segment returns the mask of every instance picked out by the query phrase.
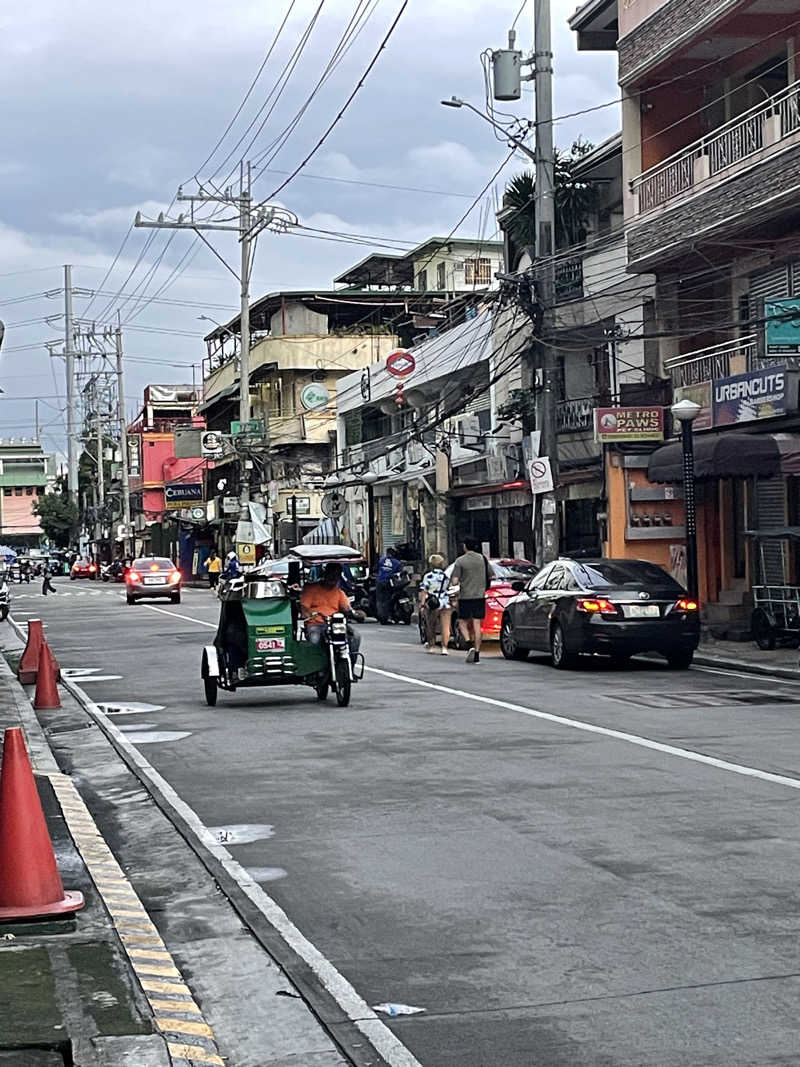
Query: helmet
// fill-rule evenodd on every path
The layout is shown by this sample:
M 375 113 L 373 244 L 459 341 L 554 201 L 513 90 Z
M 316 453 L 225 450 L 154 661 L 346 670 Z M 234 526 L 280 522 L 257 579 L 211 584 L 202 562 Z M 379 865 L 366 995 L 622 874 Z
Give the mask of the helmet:
M 225 559 L 229 561 L 236 558 L 236 554 L 234 551 L 230 551 L 227 555 Z

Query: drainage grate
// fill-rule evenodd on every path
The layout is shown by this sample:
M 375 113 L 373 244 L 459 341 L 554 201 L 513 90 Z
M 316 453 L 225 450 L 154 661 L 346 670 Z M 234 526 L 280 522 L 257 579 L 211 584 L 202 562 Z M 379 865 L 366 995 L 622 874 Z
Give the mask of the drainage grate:
M 674 693 L 663 692 L 613 696 L 612 699 L 645 707 L 676 709 L 691 707 L 720 707 L 730 705 L 749 705 L 800 704 L 800 694 L 783 692 L 777 693 L 764 690 L 742 690 L 722 691 L 716 690 Z

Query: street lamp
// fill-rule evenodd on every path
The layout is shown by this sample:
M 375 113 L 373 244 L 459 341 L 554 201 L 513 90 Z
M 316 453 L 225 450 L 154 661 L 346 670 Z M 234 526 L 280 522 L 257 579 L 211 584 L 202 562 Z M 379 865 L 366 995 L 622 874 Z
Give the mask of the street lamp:
M 450 99 L 440 101 L 442 106 L 459 109 L 463 107 L 472 111 L 502 133 L 507 139 L 509 143 L 513 145 L 529 157 L 532 161 L 536 162 L 536 154 L 524 142 L 521 138 L 471 104 L 453 95 Z M 530 129 L 530 123 L 527 128 Z
M 688 399 L 684 399 L 672 405 L 671 414 L 681 425 L 681 439 L 683 459 L 683 470 L 687 580 L 688 594 L 694 599 L 698 599 L 698 568 L 696 511 L 693 434 L 693 424 L 702 409 L 700 405 Z

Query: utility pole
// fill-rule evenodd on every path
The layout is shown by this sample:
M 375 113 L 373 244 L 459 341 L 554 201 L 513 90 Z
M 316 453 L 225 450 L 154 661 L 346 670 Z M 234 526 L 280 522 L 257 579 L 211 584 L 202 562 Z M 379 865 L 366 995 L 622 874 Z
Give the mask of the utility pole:
M 129 463 L 127 425 L 125 411 L 125 405 L 122 330 L 118 311 L 118 323 L 115 333 L 116 365 L 118 412 L 118 423 L 121 457 L 122 511 L 125 534 L 122 541 L 122 553 L 124 558 L 128 558 L 131 518 L 129 476 Z
M 78 507 L 78 469 L 75 424 L 75 360 L 73 330 L 72 291 L 72 274 L 70 265 L 64 265 L 65 334 L 66 394 L 67 449 L 68 471 L 68 491 L 70 500 Z
M 200 181 L 197 194 L 185 195 L 180 187 L 176 199 L 189 205 L 188 215 L 180 214 L 175 220 L 167 219 L 162 213 L 156 221 L 144 220 L 138 212 L 134 223 L 137 227 L 193 230 L 238 281 L 240 292 L 240 358 L 239 413 L 240 435 L 246 435 L 250 417 L 249 377 L 250 373 L 250 283 L 257 235 L 265 228 L 283 230 L 298 223 L 296 217 L 281 207 L 260 204 L 254 208 L 252 201 L 250 164 L 240 163 L 239 194 L 230 187 L 209 192 Z M 241 264 L 238 275 L 202 234 L 204 230 L 236 232 L 241 246 Z M 252 462 L 248 459 L 247 448 L 239 447 L 240 522 L 249 522 L 250 483 Z M 213 213 L 205 216 L 195 214 L 209 204 L 238 208 L 238 225 L 213 221 Z M 269 449 L 269 411 L 264 409 L 264 438 Z M 270 478 L 270 464 L 267 458 L 267 477 Z M 268 521 L 271 522 L 271 510 L 268 505 Z
M 559 468 L 558 463 L 556 375 L 558 364 L 557 352 L 549 342 L 553 336 L 555 293 L 554 241 L 555 227 L 555 190 L 553 130 L 553 63 L 550 0 L 534 0 L 535 155 L 536 159 L 535 187 L 536 255 L 536 270 L 539 301 L 542 309 L 538 364 L 542 369 L 542 387 L 539 393 L 537 421 L 541 434 L 541 454 L 550 458 L 554 488 L 558 485 Z M 537 562 L 546 563 L 558 557 L 560 544 L 558 504 L 555 492 L 540 495 Z
M 95 535 L 99 550 L 99 544 L 102 539 L 103 527 L 102 519 L 100 514 L 104 506 L 105 489 L 104 482 L 103 439 L 103 430 L 100 392 L 96 389 L 94 394 L 95 402 L 97 473 L 97 512 L 95 528 Z

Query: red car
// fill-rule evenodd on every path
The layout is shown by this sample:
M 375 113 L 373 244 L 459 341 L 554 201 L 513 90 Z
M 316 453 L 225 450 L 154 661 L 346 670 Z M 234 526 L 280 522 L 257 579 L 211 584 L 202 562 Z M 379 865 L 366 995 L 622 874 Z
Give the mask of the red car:
M 86 559 L 77 559 L 73 564 L 70 571 L 70 580 L 75 580 L 81 578 L 86 578 L 92 580 L 97 580 L 98 568 L 96 564 Z
M 489 640 L 499 640 L 504 609 L 508 603 L 517 593 L 512 587 L 511 582 L 530 579 L 538 570 L 535 564 L 524 559 L 493 558 L 489 560 L 494 576 L 486 593 L 486 615 L 481 627 L 482 637 Z M 453 632 L 457 635 L 457 610 L 453 618 Z M 452 572 L 452 565 L 445 570 L 449 577 Z

